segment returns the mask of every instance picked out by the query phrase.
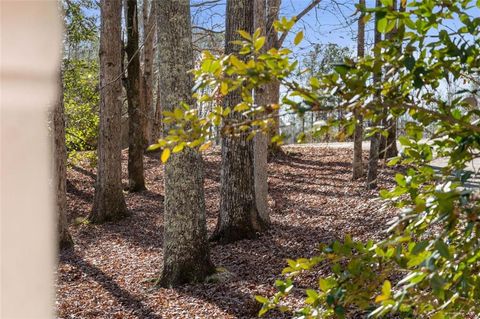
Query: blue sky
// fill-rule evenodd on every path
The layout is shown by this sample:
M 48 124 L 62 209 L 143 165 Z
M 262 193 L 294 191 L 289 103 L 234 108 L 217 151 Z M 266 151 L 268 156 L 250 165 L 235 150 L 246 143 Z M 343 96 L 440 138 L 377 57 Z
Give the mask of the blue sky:
M 287 47 L 293 36 L 297 31 L 303 30 L 305 35 L 303 44 L 299 47 L 306 47 L 314 43 L 335 43 L 353 48 L 355 47 L 356 23 L 352 24 L 356 17 L 352 16 L 355 11 L 354 1 L 348 0 L 341 0 L 337 1 L 323 0 L 316 8 L 312 10 L 298 22 L 292 31 L 285 44 Z M 225 6 L 225 0 L 213 7 L 209 8 L 196 8 L 194 4 L 204 0 L 192 0 L 192 14 L 196 23 L 219 30 L 223 29 Z M 298 14 L 311 3 L 311 0 L 283 0 L 281 7 L 280 16 L 292 17 Z

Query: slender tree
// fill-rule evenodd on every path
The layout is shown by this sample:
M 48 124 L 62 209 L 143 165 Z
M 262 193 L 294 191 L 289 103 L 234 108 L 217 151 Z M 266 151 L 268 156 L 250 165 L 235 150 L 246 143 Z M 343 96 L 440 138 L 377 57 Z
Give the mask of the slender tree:
M 164 245 L 163 269 L 159 284 L 166 287 L 175 286 L 190 282 L 202 281 L 215 271 L 210 259 L 206 225 L 204 190 L 204 171 L 201 155 L 193 149 L 185 148 L 184 150 L 171 156 L 165 166 Z M 158 2 L 157 13 L 157 24 L 162 27 L 158 29 L 159 74 L 161 103 L 165 110 L 172 111 L 183 102 L 193 106 L 195 102 L 192 97 L 193 79 L 192 74 L 188 72 L 193 68 L 193 55 L 191 21 L 189 0 L 166 0 Z M 169 127 L 166 123 L 163 130 L 168 131 Z
M 55 171 L 56 197 L 57 223 L 59 248 L 62 249 L 73 247 L 73 241 L 68 229 L 68 225 L 66 217 L 66 163 L 67 157 L 65 137 L 65 119 L 63 97 L 63 83 L 60 75 L 59 88 L 59 93 L 57 102 L 54 107 L 52 116 L 53 116 L 54 157 Z
M 128 61 L 127 68 L 128 75 L 125 82 L 127 95 L 129 122 L 129 138 L 128 167 L 129 189 L 132 192 L 140 191 L 145 189 L 143 154 L 146 144 L 144 133 L 145 121 L 145 117 L 144 96 L 141 95 L 143 78 L 141 74 L 140 64 L 139 41 L 137 0 L 127 0 L 125 13 L 127 40 L 127 44 L 125 49 Z
M 226 243 L 246 238 L 255 238 L 258 232 L 263 230 L 264 226 L 258 212 L 255 199 L 253 141 L 247 139 L 246 133 L 238 136 L 223 136 L 221 150 L 222 155 L 221 172 L 221 188 L 220 211 L 216 229 L 211 239 Z M 225 47 L 225 54 L 238 54 L 238 46 L 231 42 L 242 39 L 236 30 L 243 30 L 249 33 L 253 32 L 253 0 L 227 0 Z M 227 95 L 224 100 L 225 106 L 233 109 L 241 100 L 240 92 L 236 91 Z M 243 115 L 238 112 L 233 112 L 230 114 L 238 119 L 243 119 Z
M 354 148 L 352 174 L 353 179 L 358 179 L 364 175 L 362 154 L 363 130 L 363 115 L 356 113 L 356 122 L 354 134 Z M 357 57 L 360 58 L 364 57 L 365 47 L 365 20 L 364 22 L 365 15 L 361 12 L 358 22 L 357 49 Z M 365 0 L 359 0 L 359 6 L 364 8 L 365 4 Z
M 257 209 L 260 217 L 264 225 L 268 225 L 270 222 L 268 207 L 268 135 L 260 131 L 254 138 L 254 162 L 255 184 L 255 196 Z M 254 29 L 261 29 L 261 36 L 266 36 L 267 23 L 266 10 L 266 0 L 254 0 Z M 263 106 L 279 102 L 272 99 L 268 86 L 263 86 L 255 91 L 254 99 L 256 104 L 259 106 Z M 261 49 L 261 53 L 267 51 L 268 47 L 268 44 Z
M 379 148 L 380 134 L 376 133 L 371 136 L 370 143 L 370 147 L 367 178 L 367 183 L 366 185 L 367 189 L 373 189 L 377 187 L 378 164 L 379 156 Z M 379 44 L 382 39 L 381 34 L 378 30 L 378 24 L 380 16 L 377 12 L 375 15 L 374 46 L 374 54 L 376 59 L 375 63 L 379 63 L 378 58 L 380 52 L 380 48 Z M 378 67 L 379 71 L 375 73 L 373 79 L 374 83 L 380 83 L 382 75 L 381 68 L 382 67 Z M 377 104 L 381 103 L 381 97 L 379 91 L 376 96 L 376 102 Z M 376 0 L 376 6 L 378 9 L 381 5 L 381 0 Z
M 154 113 L 154 117 L 152 125 L 151 142 L 154 143 L 157 139 L 161 137 L 162 127 L 162 113 L 163 111 L 161 103 L 160 92 L 161 94 L 160 85 L 160 81 L 161 80 L 157 79 L 157 85 L 156 100 Z
M 267 0 L 266 9 L 266 38 L 267 36 L 266 46 L 267 50 L 274 48 L 279 48 L 280 46 L 278 34 L 273 25 L 274 22 L 279 19 L 279 15 L 281 3 L 281 0 Z M 275 144 L 270 142 L 272 137 L 280 134 L 280 124 L 279 111 L 275 109 L 274 113 L 274 123 L 273 127 L 269 130 L 269 149 L 272 154 L 280 153 L 281 149 Z M 268 100 L 272 103 L 279 104 L 280 94 L 280 85 L 278 81 L 272 81 L 265 86 L 265 93 L 268 97 Z
M 280 48 L 283 44 L 289 32 L 287 31 L 283 32 L 279 37 L 273 26 L 273 22 L 279 18 L 281 0 L 267 0 L 267 19 L 266 23 L 267 35 L 267 48 Z M 280 84 L 276 81 L 272 81 L 266 88 L 267 94 L 275 103 L 279 103 L 280 93 Z M 280 134 L 280 122 L 279 109 L 276 109 L 273 114 L 274 119 L 274 123 L 270 132 L 270 138 Z M 296 17 L 297 22 L 301 19 L 319 4 L 322 0 L 312 0 Z M 274 155 L 282 151 L 276 144 L 270 143 L 269 147 L 270 149 L 270 153 Z
M 153 143 L 156 138 L 153 133 L 154 131 L 155 108 L 153 102 L 153 94 L 154 76 L 153 67 L 155 52 L 154 40 L 156 37 L 156 6 L 155 1 L 151 0 L 150 1 L 144 0 L 143 7 L 143 35 L 144 45 L 142 57 L 143 63 L 143 70 L 142 81 L 144 105 L 146 121 L 145 120 L 144 138 L 147 143 Z
M 121 81 L 122 68 L 121 13 L 122 8 L 121 0 L 102 0 L 101 5 L 100 58 L 100 123 L 98 147 L 98 162 L 95 194 L 93 208 L 89 218 L 92 222 L 99 223 L 111 220 L 118 220 L 128 215 L 122 187 L 121 174 L 121 103 L 120 99 L 122 86 Z
M 394 157 L 398 155 L 398 150 L 396 142 L 397 138 L 397 118 L 389 118 L 384 120 L 384 126 L 387 131 L 388 135 L 386 137 L 384 136 L 381 137 L 379 158 L 389 158 Z M 394 27 L 390 32 L 386 34 L 386 39 L 391 39 L 395 38 L 398 31 L 397 27 Z M 392 4 L 391 6 L 392 10 L 398 10 L 397 4 L 397 0 L 392 0 Z M 398 55 L 401 56 L 401 44 L 398 48 Z

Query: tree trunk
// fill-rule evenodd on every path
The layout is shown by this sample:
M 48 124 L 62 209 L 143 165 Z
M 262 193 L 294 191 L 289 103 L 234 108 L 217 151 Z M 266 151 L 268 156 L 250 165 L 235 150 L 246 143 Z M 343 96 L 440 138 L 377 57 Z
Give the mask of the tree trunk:
M 220 211 L 216 229 L 211 239 L 218 240 L 221 244 L 247 238 L 255 238 L 259 232 L 265 229 L 256 207 L 254 169 L 253 140 L 247 140 L 247 134 L 243 133 L 238 136 L 222 136 L 221 190 Z M 236 30 L 243 30 L 249 33 L 253 32 L 253 0 L 227 0 L 225 53 L 230 54 L 238 52 L 238 47 L 231 42 L 241 39 Z M 224 100 L 226 107 L 234 108 L 241 100 L 240 92 L 236 91 L 227 95 Z M 232 112 L 231 116 L 240 120 L 244 118 L 239 112 Z
M 98 150 L 98 161 L 96 187 L 93 208 L 89 218 L 92 222 L 97 223 L 124 218 L 128 213 L 123 193 L 121 175 L 121 103 L 120 99 L 121 93 L 121 63 L 122 52 L 121 29 L 121 0 L 103 0 L 101 4 L 100 64 L 100 116 Z
M 373 189 L 377 187 L 378 166 L 379 154 L 379 150 L 380 134 L 376 132 L 371 138 L 370 150 L 369 157 L 367 179 L 366 189 Z M 381 41 L 381 34 L 377 28 L 379 19 L 379 15 L 377 12 L 375 15 L 374 46 L 374 54 L 377 61 L 374 63 L 379 63 L 377 58 L 380 52 L 379 51 L 380 49 L 379 44 Z M 382 80 L 381 67 L 379 69 L 380 71 L 374 74 L 373 82 L 378 83 Z M 381 99 L 380 92 L 377 92 L 376 96 L 376 100 L 377 106 L 381 103 Z M 376 0 L 376 6 L 377 8 L 381 6 L 381 0 Z M 377 125 L 379 123 L 372 123 L 373 125 Z
M 126 0 L 126 22 L 127 40 L 126 51 L 128 64 L 127 69 L 128 75 L 126 85 L 129 121 L 129 141 L 128 164 L 129 192 L 135 192 L 145 190 L 143 154 L 146 143 L 144 137 L 144 131 L 145 121 L 143 97 L 141 94 L 141 83 L 140 56 L 138 52 L 139 46 L 138 18 L 137 9 L 137 0 Z
M 278 20 L 281 2 L 281 0 L 267 0 L 266 9 L 266 35 L 267 39 L 266 44 L 267 50 L 274 48 L 279 48 L 278 38 L 278 34 L 273 25 L 274 21 Z M 269 132 L 268 140 L 269 146 L 269 152 L 273 155 L 277 154 L 281 152 L 281 148 L 275 143 L 271 143 L 271 139 L 272 137 L 280 134 L 280 125 L 279 110 L 274 110 L 273 115 L 274 123 Z M 265 86 L 265 90 L 269 96 L 269 101 L 278 105 L 280 97 L 280 85 L 278 81 L 273 81 Z
M 154 41 L 156 33 L 156 21 L 155 17 L 156 13 L 156 8 L 155 1 L 150 1 L 150 10 L 147 10 L 148 1 L 144 0 L 143 10 L 144 32 L 143 68 L 143 96 L 145 108 L 145 118 L 144 138 L 147 143 L 152 143 L 156 141 L 156 139 L 153 135 L 153 130 L 155 111 L 153 103 L 153 66 L 155 50 L 154 49 Z
M 398 151 L 396 143 L 397 133 L 397 121 L 396 117 L 391 119 L 384 119 L 384 126 L 388 134 L 386 137 L 382 135 L 381 139 L 380 148 L 380 158 L 389 158 L 394 157 L 398 155 Z M 396 35 L 398 31 L 396 27 L 386 35 L 386 39 L 392 39 Z M 397 10 L 397 0 L 392 0 L 392 9 Z M 401 54 L 401 48 L 398 53 L 399 57 Z M 386 74 L 389 72 L 385 72 Z
M 186 148 L 181 152 L 172 154 L 164 167 L 165 179 L 164 234 L 163 269 L 159 284 L 165 287 L 177 286 L 185 283 L 202 281 L 215 270 L 210 260 L 206 226 L 204 189 L 204 173 L 201 155 L 194 150 Z M 173 111 L 183 101 L 193 106 L 195 103 L 192 97 L 193 77 L 188 71 L 193 69 L 193 54 L 190 9 L 189 0 L 164 0 L 157 5 L 157 24 L 163 27 L 158 29 L 159 62 L 160 92 L 161 104 L 166 110 Z M 168 132 L 169 126 L 165 125 L 164 130 Z
M 65 122 L 63 96 L 63 86 L 61 77 L 60 75 L 58 100 L 53 110 L 54 148 L 55 173 L 56 195 L 56 199 L 58 239 L 59 248 L 62 249 L 73 247 L 73 241 L 68 229 L 68 225 L 66 217 L 66 163 L 67 157 L 65 137 Z
M 397 134 L 397 118 L 392 119 L 384 120 L 384 126 L 388 133 L 386 137 L 382 135 L 381 138 L 379 147 L 380 151 L 379 154 L 379 158 L 386 159 L 394 157 L 398 155 L 398 149 L 396 144 Z
M 359 178 L 364 175 L 362 154 L 363 152 L 362 148 L 363 136 L 363 116 L 356 111 L 356 122 L 354 134 L 354 149 L 353 160 L 352 177 L 354 180 Z M 365 24 L 364 19 L 365 15 L 362 13 L 359 18 L 358 23 L 357 50 L 357 57 L 360 58 L 364 57 L 365 45 Z M 365 0 L 359 0 L 359 6 L 365 6 Z
M 157 95 L 156 100 L 155 112 L 154 119 L 152 127 L 152 133 L 151 138 L 153 143 L 154 142 L 161 137 L 162 119 L 162 113 L 163 111 L 161 103 L 160 92 L 161 94 L 160 85 L 160 79 L 158 79 Z
M 255 194 L 256 204 L 259 216 L 265 226 L 270 224 L 268 201 L 268 132 L 259 132 L 254 138 L 254 162 L 255 184 Z M 266 36 L 266 15 L 265 0 L 254 0 L 254 30 L 261 28 L 261 36 Z M 255 102 L 257 106 L 263 106 L 279 102 L 277 101 L 271 101 L 267 85 L 255 90 Z M 266 52 L 269 48 L 265 46 L 261 49 L 261 53 Z

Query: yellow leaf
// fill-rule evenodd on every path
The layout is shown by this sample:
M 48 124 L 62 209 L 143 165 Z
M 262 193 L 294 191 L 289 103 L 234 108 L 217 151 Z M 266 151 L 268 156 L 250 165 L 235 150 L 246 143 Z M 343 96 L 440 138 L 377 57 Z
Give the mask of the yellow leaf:
M 242 70 L 246 68 L 246 64 L 238 59 L 236 56 L 232 55 L 231 57 L 230 55 L 230 62 L 236 67 L 240 70 Z
M 181 109 L 177 108 L 174 111 L 174 117 L 177 119 L 182 119 L 183 117 L 183 113 Z
M 443 319 L 445 318 L 445 314 L 441 311 L 439 312 L 438 312 L 430 319 Z
M 222 115 L 225 117 L 229 115 L 231 113 L 231 109 L 230 107 L 226 107 L 223 111 Z
M 266 40 L 266 38 L 265 37 L 262 37 L 258 38 L 255 42 L 255 50 L 258 51 L 262 48 Z
M 203 145 L 199 147 L 199 151 L 201 152 L 206 150 L 211 147 L 212 143 L 212 141 L 209 141 L 203 144 Z
M 198 139 L 194 140 L 193 142 L 189 142 L 188 145 L 188 147 L 193 148 L 201 144 L 202 142 L 202 140 Z
M 183 150 L 184 148 L 184 144 L 182 143 L 177 145 L 173 148 L 172 152 L 174 153 L 177 153 Z
M 147 151 L 154 151 L 162 147 L 158 144 L 151 144 L 153 145 L 149 145 L 147 149 Z
M 384 295 L 380 295 L 375 298 L 375 302 L 377 302 L 377 303 L 382 301 L 390 299 L 386 296 Z
M 228 91 L 228 84 L 226 82 L 222 82 L 221 85 L 221 86 L 220 90 L 222 95 L 227 95 Z
M 391 295 L 391 285 L 390 281 L 386 280 L 383 285 L 382 288 L 382 294 L 386 296 L 387 298 L 388 299 Z
M 302 41 L 304 34 L 303 36 L 303 31 L 301 31 L 297 33 L 294 39 L 294 44 L 297 45 Z
M 247 40 L 251 40 L 251 35 L 247 32 L 243 30 L 238 30 L 237 32 L 244 38 Z
M 170 156 L 170 152 L 171 153 L 169 148 L 165 148 L 162 153 L 161 156 L 161 160 L 164 164 L 167 161 Z
M 407 0 L 401 0 L 401 4 L 402 8 L 405 8 L 407 3 Z

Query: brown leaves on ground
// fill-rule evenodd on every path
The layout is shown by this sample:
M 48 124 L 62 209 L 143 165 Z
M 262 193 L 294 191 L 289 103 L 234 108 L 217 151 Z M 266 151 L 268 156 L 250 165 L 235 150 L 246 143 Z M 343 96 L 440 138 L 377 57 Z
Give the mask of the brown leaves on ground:
M 163 216 L 163 169 L 157 156 L 145 156 L 147 191 L 125 195 L 131 216 L 119 222 L 100 225 L 88 225 L 81 222 L 81 217 L 86 217 L 92 205 L 94 189 L 95 171 L 80 165 L 72 166 L 68 173 L 68 216 L 71 223 L 70 230 L 75 241 L 74 251 L 62 251 L 59 262 L 56 305 L 59 318 L 255 318 L 259 308 L 253 295 L 272 295 L 275 291 L 274 282 L 286 265 L 285 258 L 312 257 L 317 251 L 319 242 L 329 243 L 349 233 L 356 239 L 366 239 L 381 236 L 383 226 L 395 213 L 377 198 L 377 191 L 365 191 L 364 180 L 351 181 L 351 150 L 316 147 L 285 147 L 286 154 L 269 164 L 269 177 L 271 218 L 273 223 L 271 229 L 256 240 L 246 240 L 223 246 L 211 246 L 212 259 L 216 266 L 225 268 L 232 274 L 226 282 L 188 285 L 175 289 L 152 289 L 152 282 L 158 275 L 162 260 Z M 219 207 L 220 158 L 218 148 L 205 154 L 205 192 L 207 204 L 207 218 L 209 233 L 214 229 Z M 379 185 L 383 188 L 392 186 L 391 171 L 381 170 Z M 301 285 L 315 284 L 314 274 L 302 279 Z M 123 180 L 126 188 L 126 154 L 124 153 Z

